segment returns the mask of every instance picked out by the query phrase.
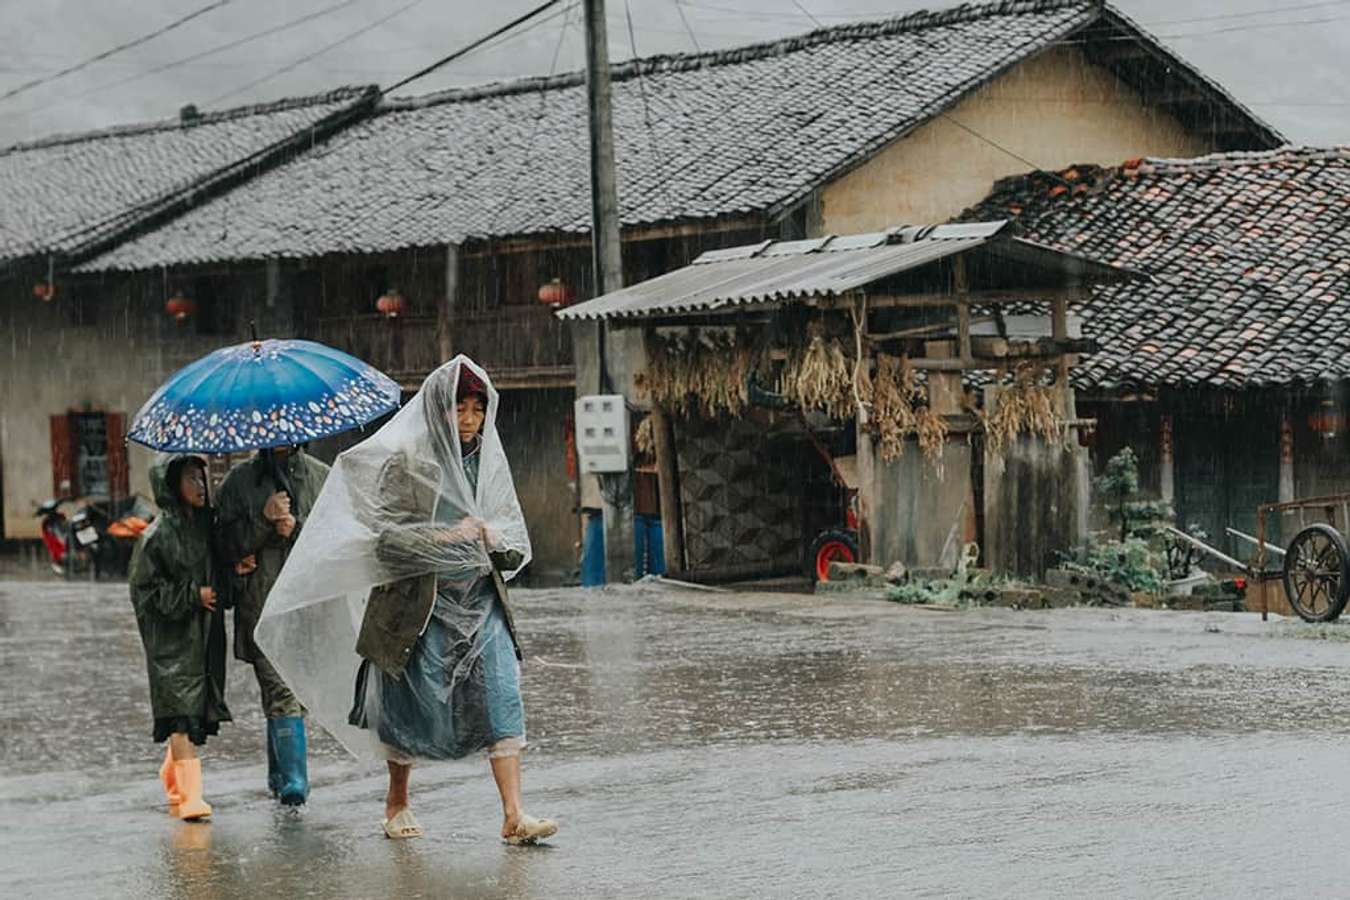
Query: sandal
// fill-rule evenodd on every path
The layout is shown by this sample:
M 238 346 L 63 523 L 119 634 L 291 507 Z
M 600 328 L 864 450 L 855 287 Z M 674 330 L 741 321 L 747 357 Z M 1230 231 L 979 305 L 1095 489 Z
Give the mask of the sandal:
M 534 844 L 540 840 L 554 835 L 558 830 L 558 824 L 552 820 L 546 819 L 539 819 L 526 815 L 522 815 L 513 833 L 504 839 L 510 845 Z
M 382 824 L 385 835 L 390 839 L 409 839 L 423 836 L 424 832 L 409 808 L 405 808 L 391 818 L 384 819 Z

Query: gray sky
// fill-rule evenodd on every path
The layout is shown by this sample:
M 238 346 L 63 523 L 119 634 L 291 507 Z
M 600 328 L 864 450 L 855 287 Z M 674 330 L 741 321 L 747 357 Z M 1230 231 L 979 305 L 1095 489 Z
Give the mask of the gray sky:
M 392 83 L 539 4 L 540 0 L 499 0 L 493 4 L 459 0 L 229 0 L 178 29 L 75 73 L 0 102 L 0 145 L 53 133 L 170 116 L 187 102 L 209 109 L 317 92 L 343 84 Z M 1350 0 L 1118 0 L 1115 4 L 1299 144 L 1350 143 L 1350 68 L 1344 48 L 1350 47 Z M 806 31 L 816 27 L 952 5 L 939 0 L 687 0 L 608 0 L 609 44 L 615 61 L 634 55 L 624 11 L 631 13 L 638 55 L 724 47 Z M 0 94 L 166 25 L 209 4 L 213 0 L 0 0 Z M 574 8 L 492 48 L 476 52 L 399 93 L 422 93 L 445 87 L 544 73 L 581 67 L 583 46 L 579 9 Z M 305 23 L 159 72 L 150 71 L 326 9 Z M 296 66 L 297 62 L 338 41 L 344 42 Z M 287 66 L 289 71 L 252 83 Z

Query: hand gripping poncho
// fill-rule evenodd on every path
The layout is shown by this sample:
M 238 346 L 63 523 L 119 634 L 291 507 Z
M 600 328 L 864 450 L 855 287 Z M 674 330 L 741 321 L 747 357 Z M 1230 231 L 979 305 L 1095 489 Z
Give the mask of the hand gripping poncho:
M 360 660 L 355 647 L 372 588 L 434 573 L 439 584 L 465 584 L 491 573 L 490 552 L 507 551 L 517 566 L 501 574 L 509 580 L 531 560 L 530 543 L 508 463 L 495 423 L 500 399 L 484 370 L 460 355 L 429 375 L 418 394 L 374 435 L 339 456 L 267 601 L 255 633 L 255 640 L 311 714 L 354 755 L 369 755 L 374 746 L 368 733 L 346 723 Z M 475 491 L 465 473 L 455 417 L 458 384 L 472 372 L 488 396 Z M 448 679 L 468 677 L 471 666 L 464 663 L 446 674 Z M 471 635 L 482 625 L 481 620 L 463 627 Z

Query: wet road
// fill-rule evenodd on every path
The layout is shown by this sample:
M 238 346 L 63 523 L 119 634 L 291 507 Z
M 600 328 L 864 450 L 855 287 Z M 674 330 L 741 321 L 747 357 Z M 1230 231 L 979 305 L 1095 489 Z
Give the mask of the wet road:
M 1339 897 L 1350 895 L 1350 855 L 1340 839 L 1350 818 L 1350 629 L 1267 623 L 1246 615 L 1099 610 L 931 612 L 866 601 L 650 590 L 518 592 L 516 606 L 528 653 L 524 681 L 531 750 L 526 761 L 526 807 L 563 823 L 550 847 L 502 847 L 495 791 L 483 759 L 420 768 L 413 774 L 414 804 L 428 837 L 395 843 L 381 837 L 383 773 L 348 758 L 329 740 L 314 738 L 312 803 L 300 814 L 276 810 L 263 789 L 262 721 L 250 670 L 236 664 L 229 675 L 235 724 L 207 747 L 206 785 L 217 815 L 211 825 L 180 824 L 163 813 L 140 648 L 123 586 L 0 583 L 0 897 L 483 897 L 523 898 L 984 896 Z

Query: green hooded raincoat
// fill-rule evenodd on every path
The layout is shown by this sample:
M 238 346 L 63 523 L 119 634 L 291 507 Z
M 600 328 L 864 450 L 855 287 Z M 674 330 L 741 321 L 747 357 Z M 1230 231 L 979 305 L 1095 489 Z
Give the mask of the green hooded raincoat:
M 212 520 L 210 507 L 194 510 L 184 503 L 178 490 L 182 469 L 193 457 L 179 456 L 151 469 L 151 481 L 160 515 L 138 540 L 130 565 L 130 594 L 145 651 L 156 742 L 175 732 L 187 733 L 195 744 L 205 743 L 205 736 L 218 733 L 219 722 L 232 720 L 224 699 L 226 647 L 222 606 L 212 613 L 200 604 L 200 588 L 215 584 L 211 546 Z

